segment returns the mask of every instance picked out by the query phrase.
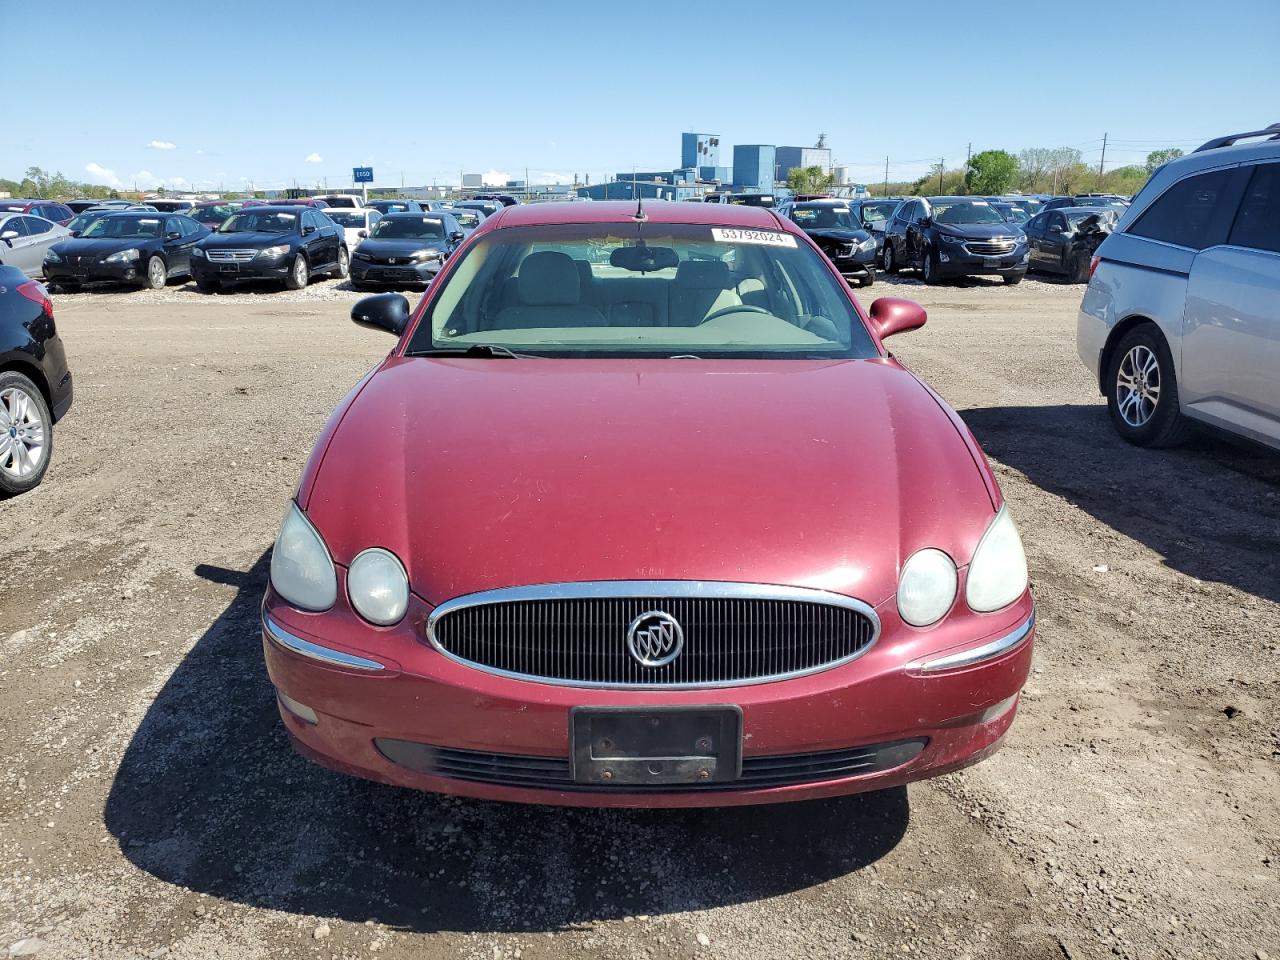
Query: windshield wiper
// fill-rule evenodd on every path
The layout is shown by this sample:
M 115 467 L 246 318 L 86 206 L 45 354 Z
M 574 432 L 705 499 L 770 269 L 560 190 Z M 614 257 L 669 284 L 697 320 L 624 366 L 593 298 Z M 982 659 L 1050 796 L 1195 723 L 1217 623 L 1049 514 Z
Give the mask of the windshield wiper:
M 465 348 L 435 348 L 410 352 L 409 356 L 462 356 L 525 359 L 535 359 L 536 355 L 516 353 L 506 346 L 494 344 L 483 343 L 471 345 Z

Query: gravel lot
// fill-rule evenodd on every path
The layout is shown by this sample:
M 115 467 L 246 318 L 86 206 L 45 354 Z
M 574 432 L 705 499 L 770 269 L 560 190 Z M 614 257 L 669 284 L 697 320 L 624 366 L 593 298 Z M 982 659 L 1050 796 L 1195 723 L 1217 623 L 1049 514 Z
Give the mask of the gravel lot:
M 0 955 L 52 958 L 314 958 L 807 957 L 1280 958 L 1280 457 L 1205 437 L 1175 451 L 1138 451 L 1120 443 L 1073 348 L 1079 287 L 1029 281 L 1014 289 L 982 281 L 936 289 L 897 279 L 858 294 L 914 296 L 929 308 L 929 326 L 893 341 L 895 350 L 962 412 L 991 458 L 1024 533 L 1040 610 L 1037 664 L 1006 747 L 984 764 L 934 782 L 841 801 L 717 812 L 570 811 L 451 800 L 344 779 L 302 761 L 290 752 L 261 663 L 256 611 L 266 579 L 266 555 L 309 448 L 331 408 L 391 342 L 346 320 L 355 293 L 327 280 L 298 293 L 94 292 L 56 297 L 58 320 L 76 376 L 77 402 L 57 432 L 53 464 L 41 489 L 0 505 L 0 754 Z

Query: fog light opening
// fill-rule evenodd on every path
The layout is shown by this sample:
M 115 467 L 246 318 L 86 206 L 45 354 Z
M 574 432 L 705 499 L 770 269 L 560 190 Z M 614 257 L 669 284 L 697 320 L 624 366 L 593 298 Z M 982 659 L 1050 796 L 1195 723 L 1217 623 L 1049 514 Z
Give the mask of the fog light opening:
M 304 722 L 313 725 L 318 724 L 318 717 L 313 709 L 277 690 L 277 696 L 280 703 L 288 712 Z

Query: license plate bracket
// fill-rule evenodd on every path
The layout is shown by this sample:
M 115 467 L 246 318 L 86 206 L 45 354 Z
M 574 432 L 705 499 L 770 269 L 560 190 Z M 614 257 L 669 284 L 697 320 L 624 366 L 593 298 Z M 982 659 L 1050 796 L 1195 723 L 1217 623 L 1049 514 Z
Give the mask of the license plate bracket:
M 596 786 L 693 785 L 732 782 L 740 777 L 742 756 L 742 713 L 736 705 L 658 707 L 574 707 L 570 712 L 571 755 L 575 783 Z
M 220 273 L 239 273 L 240 269 L 239 265 L 234 263 L 225 263 L 220 265 Z
M 988 257 L 983 260 L 984 269 L 998 269 L 1000 266 L 1000 259 L 995 257 Z

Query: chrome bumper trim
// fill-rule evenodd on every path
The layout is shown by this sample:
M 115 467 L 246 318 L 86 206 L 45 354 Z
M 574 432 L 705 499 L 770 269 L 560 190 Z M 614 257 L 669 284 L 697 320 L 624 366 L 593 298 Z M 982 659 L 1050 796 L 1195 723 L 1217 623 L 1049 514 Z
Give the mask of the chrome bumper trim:
M 290 652 L 330 665 L 371 672 L 381 671 L 386 668 L 382 663 L 348 654 L 307 641 L 286 631 L 264 613 L 262 619 L 263 628 L 268 637 Z
M 1029 636 L 1035 625 L 1035 610 L 1020 626 L 1010 633 L 980 646 L 918 662 L 913 668 L 922 672 L 933 672 L 969 666 L 1007 653 L 1020 644 Z

